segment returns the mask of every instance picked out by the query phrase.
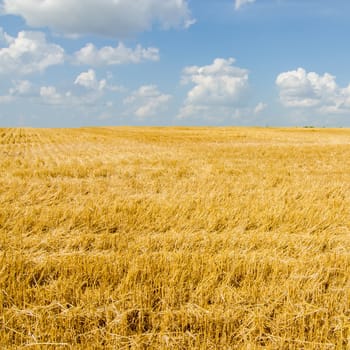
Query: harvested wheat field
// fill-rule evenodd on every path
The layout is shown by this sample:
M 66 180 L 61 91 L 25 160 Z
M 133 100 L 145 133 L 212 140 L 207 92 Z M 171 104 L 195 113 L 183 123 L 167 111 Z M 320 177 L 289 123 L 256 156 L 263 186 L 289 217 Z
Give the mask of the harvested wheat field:
M 78 129 L 0 129 L 0 349 L 350 349 L 350 129 L 197 128 L 82 128 Z

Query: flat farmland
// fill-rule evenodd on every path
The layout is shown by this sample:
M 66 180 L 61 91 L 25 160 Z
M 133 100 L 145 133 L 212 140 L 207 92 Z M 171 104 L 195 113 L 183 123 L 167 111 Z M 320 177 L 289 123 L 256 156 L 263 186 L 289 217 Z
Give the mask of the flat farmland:
M 350 349 L 350 129 L 208 128 L 124 128 L 40 129 L 0 129 L 0 349 Z

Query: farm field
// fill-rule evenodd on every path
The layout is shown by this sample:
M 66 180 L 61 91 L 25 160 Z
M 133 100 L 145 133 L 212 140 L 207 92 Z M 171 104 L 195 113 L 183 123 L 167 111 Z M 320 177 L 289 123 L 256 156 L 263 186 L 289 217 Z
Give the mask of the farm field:
M 350 129 L 206 128 L 121 128 L 42 129 L 0 129 L 0 349 L 350 349 Z

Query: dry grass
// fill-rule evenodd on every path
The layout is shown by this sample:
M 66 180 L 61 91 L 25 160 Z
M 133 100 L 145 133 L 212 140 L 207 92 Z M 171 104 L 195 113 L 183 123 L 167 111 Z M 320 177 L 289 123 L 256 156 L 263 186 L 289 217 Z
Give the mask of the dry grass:
M 0 348 L 12 349 L 350 349 L 350 130 L 222 128 L 87 128 L 83 129 L 0 129 Z

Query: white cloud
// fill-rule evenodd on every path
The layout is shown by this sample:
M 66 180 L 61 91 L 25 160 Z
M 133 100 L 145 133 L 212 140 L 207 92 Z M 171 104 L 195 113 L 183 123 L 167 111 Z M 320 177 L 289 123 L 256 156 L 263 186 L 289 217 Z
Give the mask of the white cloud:
M 33 86 L 31 82 L 27 80 L 14 80 L 13 79 L 12 84 L 14 86 L 9 89 L 7 94 L 5 95 L 0 96 L 0 103 L 7 103 L 14 102 L 17 98 L 22 97 L 28 97 L 32 95 L 33 91 Z
M 95 71 L 91 69 L 86 72 L 81 72 L 83 73 L 79 74 L 74 83 L 74 84 L 82 86 L 88 89 L 101 90 L 102 90 L 106 87 L 107 83 L 108 82 L 104 79 L 100 81 L 97 80 Z
M 53 86 L 42 86 L 40 89 L 40 97 L 42 97 L 45 102 L 51 104 L 61 104 L 63 101 L 64 96 L 62 94 L 58 93 L 55 87 Z
M 18 81 L 13 81 L 13 85 L 14 85 L 9 91 L 10 95 L 23 96 L 30 94 L 32 90 L 32 86 L 33 87 L 31 82 L 27 80 L 16 80 Z
M 240 9 L 242 6 L 250 3 L 254 3 L 256 1 L 254 0 L 235 0 L 235 6 L 236 10 Z
M 262 102 L 261 102 L 259 103 L 258 103 L 254 109 L 254 114 L 258 114 L 265 110 L 268 106 L 268 105 Z
M 102 90 L 94 90 L 88 91 L 82 94 L 73 94 L 71 90 L 59 92 L 55 86 L 40 86 L 39 96 L 36 96 L 34 101 L 42 104 L 58 106 L 65 108 L 71 108 L 74 110 L 81 109 L 87 107 L 90 109 L 98 108 L 98 106 L 105 105 L 102 100 L 105 96 Z
M 55 86 L 41 86 L 39 92 L 39 96 L 40 100 L 35 99 L 37 103 L 38 102 L 49 105 L 58 105 L 64 107 L 73 107 L 71 108 L 81 107 L 85 105 L 92 105 L 96 103 L 96 101 L 102 96 L 99 94 L 85 94 L 80 96 L 74 95 L 71 91 L 59 92 Z
M 38 102 L 49 105 L 59 105 L 63 107 L 71 107 L 73 108 L 95 103 L 99 96 L 95 95 L 85 95 L 79 96 L 73 95 L 71 91 L 59 92 L 55 86 L 42 86 L 39 91 L 39 95 L 40 101 L 36 100 Z
M 22 16 L 26 21 L 28 25 L 35 27 L 48 27 L 56 31 L 71 35 L 94 34 L 118 37 L 123 37 L 150 29 L 154 23 L 158 23 L 165 29 L 172 27 L 187 27 L 194 23 L 188 5 L 187 0 L 140 0 L 136 1 L 124 0 L 20 0 L 4 0 L 3 8 L 5 13 Z
M 64 49 L 58 45 L 49 43 L 47 41 L 44 33 L 40 32 L 20 31 L 17 37 L 12 37 L 5 33 L 2 33 L 2 38 L 6 43 L 8 47 L 0 48 L 0 74 L 8 74 L 12 73 L 25 74 L 30 74 L 36 72 L 42 72 L 51 66 L 61 64 L 64 62 Z
M 153 85 L 146 85 L 142 86 L 125 99 L 124 102 L 126 104 L 132 105 L 133 111 L 136 116 L 140 118 L 152 117 L 156 115 L 167 108 L 167 104 L 172 97 L 171 95 L 163 94 L 158 90 L 157 86 Z
M 149 60 L 152 61 L 159 61 L 159 49 L 151 47 L 149 48 L 144 48 L 139 45 L 134 49 L 126 47 L 123 43 L 119 43 L 117 47 L 114 48 L 110 46 L 108 46 L 98 49 L 91 43 L 90 43 L 75 53 L 75 59 L 77 63 L 82 64 L 93 66 L 112 65 L 116 65 L 130 63 L 138 63 Z
M 182 82 L 185 84 L 192 83 L 195 85 L 188 93 L 186 99 L 178 117 L 183 118 L 200 116 L 212 118 L 216 116 L 225 117 L 235 116 L 238 110 L 244 103 L 244 95 L 248 87 L 248 70 L 234 66 L 235 61 L 232 57 L 228 59 L 216 58 L 211 65 L 203 66 L 194 66 L 186 67 L 183 72 Z
M 96 73 L 93 69 L 89 69 L 88 71 L 80 73 L 77 77 L 74 82 L 75 85 L 78 85 L 91 90 L 99 91 L 101 92 L 105 90 L 116 91 L 124 91 L 124 88 L 119 86 L 111 85 L 108 83 L 107 79 L 98 80 L 96 74 Z
M 350 86 L 343 88 L 339 87 L 336 82 L 335 77 L 328 73 L 321 75 L 314 72 L 306 72 L 306 70 L 302 68 L 298 68 L 297 70 L 289 71 L 279 74 L 276 80 L 276 84 L 279 89 L 280 100 L 283 105 L 287 107 L 314 109 L 322 113 L 340 113 L 349 112 L 350 108 Z
M 112 104 L 107 104 L 104 100 L 106 91 L 121 91 L 122 87 L 113 86 L 108 83 L 107 79 L 97 80 L 96 73 L 92 70 L 81 73 L 77 78 L 75 84 L 83 87 L 84 89 L 80 91 L 63 90 L 59 91 L 56 86 L 51 85 L 39 86 L 27 80 L 12 80 L 12 86 L 8 90 L 7 94 L 3 95 L 0 95 L 0 104 L 23 102 L 33 105 L 41 104 L 57 106 L 65 108 L 76 108 L 80 109 L 85 107 L 92 108 L 99 106 L 112 107 Z

